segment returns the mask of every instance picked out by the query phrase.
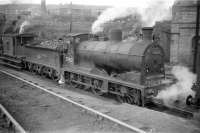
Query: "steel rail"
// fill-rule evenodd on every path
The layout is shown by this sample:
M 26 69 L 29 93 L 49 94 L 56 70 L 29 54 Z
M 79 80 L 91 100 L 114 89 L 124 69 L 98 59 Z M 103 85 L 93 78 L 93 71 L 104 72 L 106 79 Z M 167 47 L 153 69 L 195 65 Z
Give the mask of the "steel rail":
M 15 131 L 15 133 L 27 133 L 22 127 L 10 114 L 0 103 L 0 109 L 2 116 L 3 114 L 7 117 L 5 118 L 8 118 L 8 123 L 6 124 L 10 124 L 10 121 L 14 127 L 13 127 Z
M 44 91 L 50 94 L 60 98 L 64 100 L 73 104 L 74 105 L 84 109 L 95 114 L 97 114 L 97 115 L 107 119 L 124 127 L 126 127 L 126 128 L 138 133 L 147 133 L 147 132 L 136 127 L 130 125 L 117 119 L 102 113 L 98 111 L 86 106 L 76 102 L 59 94 L 56 93 L 48 90 L 42 87 L 28 81 L 19 77 L 8 72 L 3 70 L 0 70 L 0 72 L 1 72 L 15 78 L 24 82 L 31 85 Z

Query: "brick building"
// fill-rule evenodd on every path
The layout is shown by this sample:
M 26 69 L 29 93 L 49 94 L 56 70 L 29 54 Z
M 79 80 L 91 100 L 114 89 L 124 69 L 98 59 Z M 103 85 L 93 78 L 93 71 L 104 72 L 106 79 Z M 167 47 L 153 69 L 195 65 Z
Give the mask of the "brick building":
M 172 9 L 173 19 L 172 17 L 171 30 L 171 35 L 170 54 L 170 62 L 175 63 L 181 63 L 190 67 L 193 65 L 194 45 L 195 47 L 194 41 L 195 43 L 194 39 L 196 26 L 196 6 L 197 0 L 178 0 L 174 5 Z

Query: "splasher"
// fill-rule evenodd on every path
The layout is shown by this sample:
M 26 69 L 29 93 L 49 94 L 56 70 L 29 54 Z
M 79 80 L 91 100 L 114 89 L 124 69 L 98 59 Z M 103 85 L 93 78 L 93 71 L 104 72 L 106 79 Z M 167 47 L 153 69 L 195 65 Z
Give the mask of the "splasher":
M 163 90 L 159 93 L 158 94 L 156 98 L 159 99 L 163 100 L 164 104 L 166 105 L 171 104 L 177 101 L 185 103 L 184 102 L 186 101 L 186 97 L 189 95 L 194 96 L 195 94 L 195 92 L 191 89 L 193 85 L 196 81 L 196 75 L 189 71 L 189 69 L 183 66 L 174 66 L 172 69 L 172 73 L 175 77 L 177 80 L 177 82 L 169 87 Z

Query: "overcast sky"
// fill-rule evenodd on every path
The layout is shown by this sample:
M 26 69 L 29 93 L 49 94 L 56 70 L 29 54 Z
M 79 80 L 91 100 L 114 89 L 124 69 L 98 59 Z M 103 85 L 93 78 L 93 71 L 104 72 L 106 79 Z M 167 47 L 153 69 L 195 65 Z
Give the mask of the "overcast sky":
M 164 1 L 166 5 L 167 4 L 171 5 L 172 4 L 174 0 L 46 0 L 46 3 L 49 4 L 58 4 L 62 3 L 63 4 L 67 3 L 67 4 L 71 2 L 75 4 L 79 4 L 92 5 L 101 5 L 118 6 L 124 6 L 135 7 L 133 6 L 140 7 L 144 7 L 151 3 L 153 1 Z M 19 1 L 21 3 L 35 3 L 39 4 L 41 0 L 0 0 L 0 4 L 4 4 L 11 3 L 13 1 Z

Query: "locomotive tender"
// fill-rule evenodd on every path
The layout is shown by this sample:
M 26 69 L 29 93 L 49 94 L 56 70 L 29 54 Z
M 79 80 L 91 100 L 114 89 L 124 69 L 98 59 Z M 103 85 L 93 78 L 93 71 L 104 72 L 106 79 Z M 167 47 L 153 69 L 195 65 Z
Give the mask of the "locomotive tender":
M 156 96 L 158 92 L 163 86 L 168 85 L 165 81 L 164 56 L 164 51 L 157 40 L 152 40 L 152 28 L 143 28 L 143 36 L 139 39 L 124 41 L 122 41 L 122 32 L 119 30 L 111 30 L 108 41 L 101 41 L 96 37 L 91 37 L 91 34 L 77 34 L 69 35 L 66 37 L 55 42 L 47 42 L 47 44 L 35 40 L 35 36 L 31 34 L 25 34 L 3 35 L 1 37 L 3 44 L 3 52 L 0 57 L 2 64 L 8 65 L 13 67 L 22 68 L 51 78 L 55 80 L 63 79 L 68 83 L 75 84 L 81 88 L 87 89 L 91 89 L 94 94 L 101 95 L 109 93 L 115 95 L 121 101 L 136 105 L 143 106 L 148 102 L 151 101 L 151 98 Z M 121 78 L 121 75 L 125 76 L 127 78 Z

